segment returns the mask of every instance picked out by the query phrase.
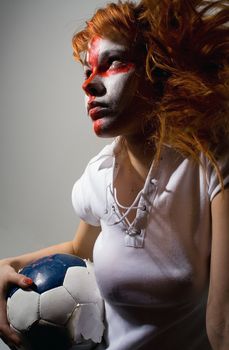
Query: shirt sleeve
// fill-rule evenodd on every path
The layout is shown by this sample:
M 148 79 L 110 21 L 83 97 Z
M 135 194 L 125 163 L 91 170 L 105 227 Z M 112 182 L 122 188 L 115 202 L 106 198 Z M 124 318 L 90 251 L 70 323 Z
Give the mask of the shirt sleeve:
M 100 218 L 96 214 L 93 207 L 92 203 L 93 193 L 93 187 L 91 183 L 90 178 L 88 175 L 88 170 L 87 167 L 85 171 L 79 180 L 74 184 L 72 192 L 72 203 L 75 211 L 78 216 L 83 220 L 89 224 L 95 226 L 100 226 Z
M 208 191 L 211 202 L 212 201 L 216 194 L 220 192 L 222 190 L 220 181 L 216 170 L 209 162 L 208 167 L 207 173 L 208 179 Z M 222 179 L 223 185 L 225 186 L 229 184 L 229 155 L 225 153 L 222 157 L 221 157 L 217 159 L 217 162 Z

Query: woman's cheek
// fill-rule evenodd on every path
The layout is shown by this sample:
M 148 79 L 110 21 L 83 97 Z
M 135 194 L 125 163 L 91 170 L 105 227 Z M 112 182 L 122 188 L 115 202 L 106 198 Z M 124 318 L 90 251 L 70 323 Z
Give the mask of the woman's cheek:
M 132 89 L 131 84 L 132 79 L 130 74 L 128 73 L 119 73 L 121 74 L 114 75 L 108 79 L 107 86 L 108 94 L 111 101 L 118 107 L 122 109 L 125 104 L 128 99 L 128 97 L 131 93 Z

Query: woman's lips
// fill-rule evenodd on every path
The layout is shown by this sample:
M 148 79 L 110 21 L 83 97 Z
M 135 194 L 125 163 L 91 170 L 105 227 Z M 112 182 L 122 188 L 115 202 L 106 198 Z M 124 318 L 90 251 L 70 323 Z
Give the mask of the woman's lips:
M 110 109 L 106 107 L 101 105 L 98 105 L 90 108 L 89 109 L 88 113 L 92 120 L 96 120 L 104 116 L 109 110 Z

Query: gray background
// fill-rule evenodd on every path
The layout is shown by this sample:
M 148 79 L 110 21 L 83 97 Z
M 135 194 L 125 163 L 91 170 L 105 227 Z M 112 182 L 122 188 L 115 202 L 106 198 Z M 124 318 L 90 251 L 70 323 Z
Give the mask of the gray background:
M 80 64 L 74 62 L 72 57 L 71 38 L 74 32 L 82 27 L 85 22 L 99 6 L 103 5 L 108 1 L 90 0 L 0 0 L 0 166 L 0 258 L 24 253 L 73 238 L 78 221 L 71 206 L 71 192 L 74 182 L 81 174 L 88 161 L 109 140 L 101 140 L 94 135 L 90 121 L 85 112 L 83 94 L 81 87 L 83 76 Z M 0 350 L 8 349 L 0 340 Z

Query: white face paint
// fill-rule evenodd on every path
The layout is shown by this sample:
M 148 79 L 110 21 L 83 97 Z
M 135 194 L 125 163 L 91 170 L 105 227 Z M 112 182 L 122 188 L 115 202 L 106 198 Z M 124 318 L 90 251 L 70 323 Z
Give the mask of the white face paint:
M 138 81 L 136 74 L 136 68 L 130 56 L 129 51 L 127 46 L 96 36 L 91 41 L 88 48 L 84 65 L 86 79 L 82 87 L 86 93 L 86 105 L 88 113 L 92 120 L 95 132 L 97 135 L 106 137 L 129 134 L 139 130 L 140 121 L 136 122 L 136 115 L 134 115 L 133 100 L 137 89 Z

